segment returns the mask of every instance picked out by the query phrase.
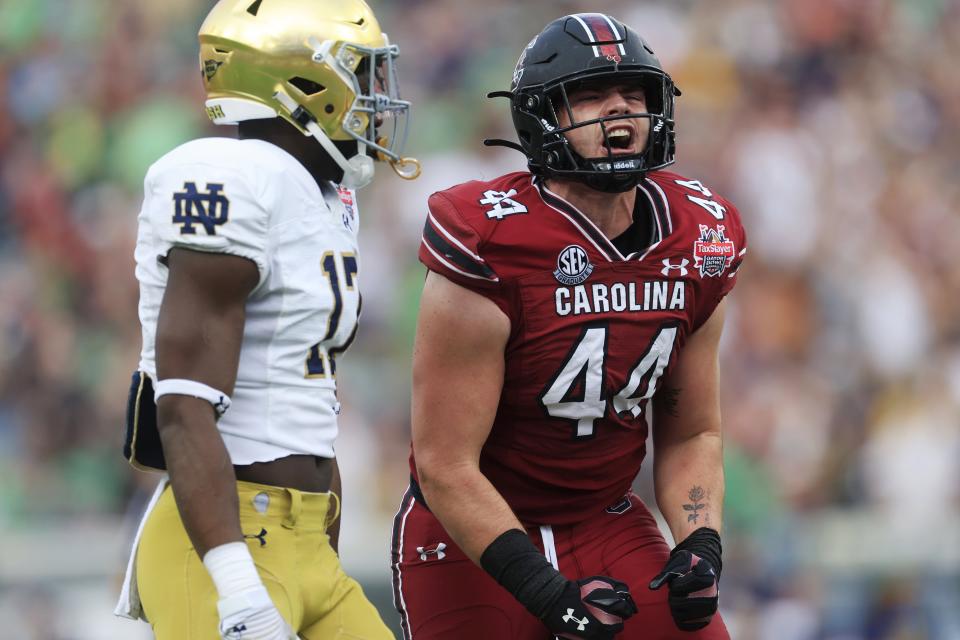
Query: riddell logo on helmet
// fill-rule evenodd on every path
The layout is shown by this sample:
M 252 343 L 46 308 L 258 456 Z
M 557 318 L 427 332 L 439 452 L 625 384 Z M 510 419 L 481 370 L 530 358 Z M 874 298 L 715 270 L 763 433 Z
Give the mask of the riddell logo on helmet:
M 726 239 L 724 234 L 725 230 L 725 225 L 718 225 L 715 230 L 706 225 L 700 224 L 700 239 L 695 241 L 693 253 L 696 267 L 702 277 L 710 276 L 717 277 L 723 273 L 731 264 L 736 254 L 736 249 L 733 241 Z

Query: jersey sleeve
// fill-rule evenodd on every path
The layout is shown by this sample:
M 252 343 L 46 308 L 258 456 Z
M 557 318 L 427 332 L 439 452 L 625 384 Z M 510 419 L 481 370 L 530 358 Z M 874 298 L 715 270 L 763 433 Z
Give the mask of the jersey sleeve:
M 747 253 L 747 235 L 742 223 L 738 210 L 729 201 L 724 201 L 728 212 L 730 229 L 729 234 L 735 245 L 735 254 L 727 271 L 721 281 L 718 293 L 718 303 L 733 289 L 737 281 L 738 274 Z
M 438 192 L 428 199 L 428 211 L 419 252 L 419 259 L 428 268 L 461 285 L 489 297 L 494 296 L 500 287 L 500 279 L 488 262 L 481 256 L 482 240 L 477 231 L 465 221 L 452 202 Z
M 252 177 L 243 175 L 236 169 L 205 164 L 175 166 L 149 172 L 145 184 L 145 209 L 156 234 L 159 258 L 163 258 L 173 247 L 182 247 L 205 252 L 231 254 L 249 259 L 256 264 L 260 276 L 258 286 L 267 278 L 269 267 L 267 252 L 269 221 L 269 208 Z
M 717 198 L 721 200 L 726 213 L 723 223 L 725 234 L 725 240 L 733 243 L 732 254 L 728 264 L 718 276 L 705 278 L 710 283 L 705 288 L 706 295 L 704 302 L 697 311 L 694 324 L 695 329 L 705 323 L 722 300 L 735 287 L 739 272 L 747 252 L 747 236 L 736 207 L 726 200 Z
M 496 273 L 480 254 L 482 241 L 477 231 L 466 222 L 452 203 L 441 194 L 434 194 L 429 198 L 427 219 L 425 223 L 419 254 L 420 260 L 430 269 L 470 289 L 493 290 L 498 287 L 500 280 Z

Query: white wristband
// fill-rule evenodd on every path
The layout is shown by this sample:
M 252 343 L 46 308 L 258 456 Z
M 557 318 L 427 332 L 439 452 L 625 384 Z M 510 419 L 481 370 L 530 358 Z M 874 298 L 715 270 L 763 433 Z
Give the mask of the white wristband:
M 192 380 L 184 379 L 165 379 L 157 381 L 154 394 L 155 403 L 163 395 L 186 395 L 205 400 L 212 405 L 218 418 L 222 416 L 231 405 L 231 400 L 228 395 L 206 384 Z
M 221 600 L 256 587 L 263 585 L 249 550 L 245 542 L 231 542 L 213 548 L 207 551 L 203 558 L 203 563 L 211 576 Z

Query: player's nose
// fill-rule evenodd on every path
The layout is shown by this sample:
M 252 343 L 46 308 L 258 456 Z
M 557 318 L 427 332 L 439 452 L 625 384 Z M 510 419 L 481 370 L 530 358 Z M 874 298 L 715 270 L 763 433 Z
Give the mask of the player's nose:
M 613 89 L 608 95 L 604 105 L 605 115 L 615 115 L 629 112 L 628 102 L 623 91 L 619 89 Z

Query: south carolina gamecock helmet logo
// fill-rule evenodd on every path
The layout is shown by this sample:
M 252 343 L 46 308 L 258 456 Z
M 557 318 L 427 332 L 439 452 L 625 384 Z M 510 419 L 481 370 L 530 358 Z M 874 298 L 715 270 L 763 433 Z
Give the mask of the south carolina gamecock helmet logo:
M 699 225 L 700 233 L 700 239 L 695 241 L 693 253 L 694 257 L 694 265 L 699 271 L 701 277 L 710 276 L 716 277 L 722 274 L 730 265 L 736 255 L 736 249 L 733 241 L 726 239 L 724 234 L 726 226 L 718 224 L 716 230 L 706 225 Z

